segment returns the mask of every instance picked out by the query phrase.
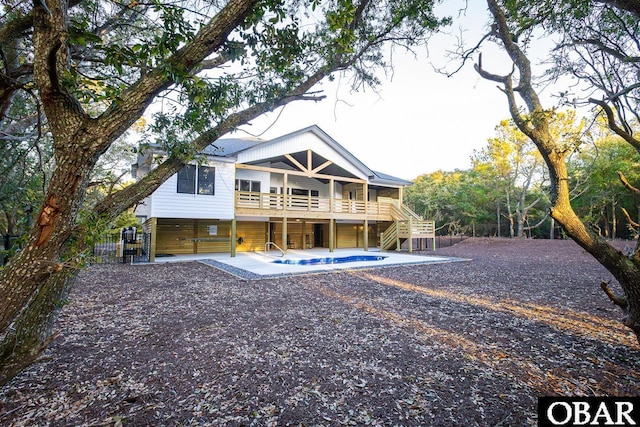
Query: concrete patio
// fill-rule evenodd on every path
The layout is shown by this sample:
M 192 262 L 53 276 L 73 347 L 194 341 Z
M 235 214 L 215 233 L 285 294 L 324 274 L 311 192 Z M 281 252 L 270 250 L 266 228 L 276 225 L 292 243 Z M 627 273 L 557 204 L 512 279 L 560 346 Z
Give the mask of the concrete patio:
M 288 250 L 286 255 L 282 256 L 280 252 L 276 250 L 266 252 L 239 252 L 235 258 L 228 255 L 219 253 L 180 255 L 156 258 L 156 263 L 199 261 L 215 267 L 245 279 L 254 279 L 316 273 L 340 270 L 366 269 L 398 265 L 429 264 L 463 261 L 468 259 L 431 255 L 422 255 L 391 251 L 387 252 L 376 249 L 365 251 L 361 249 L 337 249 L 331 253 L 326 247 L 302 250 Z M 319 258 L 337 258 L 358 256 L 371 255 L 385 257 L 382 259 L 344 262 L 332 264 L 302 265 L 276 263 L 275 260 L 301 260 Z

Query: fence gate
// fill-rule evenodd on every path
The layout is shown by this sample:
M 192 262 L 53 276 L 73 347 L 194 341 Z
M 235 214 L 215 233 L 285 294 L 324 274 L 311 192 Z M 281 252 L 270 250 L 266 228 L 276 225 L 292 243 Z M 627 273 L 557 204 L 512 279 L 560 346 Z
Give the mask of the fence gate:
M 139 232 L 134 229 L 124 231 L 119 235 L 110 235 L 104 236 L 94 239 L 94 244 L 92 250 L 92 263 L 105 263 L 109 264 L 122 263 L 134 263 L 149 262 L 150 258 L 150 249 L 151 233 Z

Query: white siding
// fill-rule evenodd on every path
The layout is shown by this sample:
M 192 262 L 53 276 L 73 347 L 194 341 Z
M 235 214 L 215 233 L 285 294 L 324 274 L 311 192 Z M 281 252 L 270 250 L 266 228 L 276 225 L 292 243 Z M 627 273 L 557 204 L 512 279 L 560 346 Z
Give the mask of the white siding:
M 215 167 L 215 184 L 214 195 L 183 194 L 177 192 L 177 174 L 172 176 L 157 189 L 151 196 L 150 217 L 165 218 L 223 219 L 233 219 L 234 212 L 235 165 L 231 163 L 210 162 L 209 166 Z
M 146 197 L 138 203 L 133 213 L 137 216 L 144 216 L 148 218 L 152 217 L 150 216 L 151 211 L 151 197 Z
M 292 138 L 274 143 L 261 144 L 253 148 L 238 154 L 238 163 L 244 163 L 251 162 L 262 159 L 266 159 L 296 152 L 305 151 L 309 149 L 318 154 L 356 176 L 362 179 L 368 179 L 363 173 L 324 141 L 311 132 L 306 132 Z

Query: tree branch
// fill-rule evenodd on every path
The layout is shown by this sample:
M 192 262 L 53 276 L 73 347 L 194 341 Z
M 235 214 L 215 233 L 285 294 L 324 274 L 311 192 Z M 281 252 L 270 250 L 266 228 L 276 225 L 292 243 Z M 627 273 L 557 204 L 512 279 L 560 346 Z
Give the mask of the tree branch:
M 112 136 L 121 134 L 133 124 L 153 101 L 156 95 L 174 83 L 165 71 L 166 63 L 190 73 L 207 57 L 222 46 L 226 41 L 229 34 L 239 25 L 243 22 L 258 0 L 230 0 L 207 24 L 203 26 L 193 39 L 183 46 L 163 64 L 143 76 L 133 85 L 121 95 L 120 102 L 114 102 L 111 107 L 97 118 L 94 124 L 94 132 L 105 132 L 107 136 L 96 142 L 96 149 L 100 151 L 106 148 L 114 138 Z
M 618 135 L 635 148 L 640 153 L 640 141 L 633 137 L 633 135 L 629 133 L 620 127 L 616 122 L 615 115 L 613 110 L 605 101 L 592 98 L 590 98 L 589 102 L 600 106 L 605 113 L 607 120 L 609 128 Z
M 640 57 L 636 56 L 629 56 L 615 49 L 605 45 L 601 40 L 595 39 L 576 39 L 570 43 L 564 44 L 566 45 L 573 44 L 578 45 L 582 45 L 595 46 L 601 51 L 605 52 L 609 55 L 618 59 L 622 62 L 633 63 L 640 62 Z
M 640 196 L 640 189 L 637 188 L 631 185 L 628 181 L 625 176 L 621 171 L 617 171 L 620 180 L 625 188 L 626 188 L 637 196 Z
M 625 218 L 630 225 L 637 228 L 638 227 L 640 227 L 640 223 L 635 222 L 631 217 L 626 209 L 627 208 L 622 207 L 621 209 Z
M 640 18 L 640 4 L 638 1 L 630 0 L 596 0 L 596 2 L 611 5 L 615 7 L 629 12 L 633 14 L 638 18 Z
M 624 314 L 626 315 L 628 311 L 628 301 L 626 296 L 616 296 L 609 286 L 609 282 L 601 282 L 601 287 L 607 296 L 614 304 L 618 306 L 622 309 Z

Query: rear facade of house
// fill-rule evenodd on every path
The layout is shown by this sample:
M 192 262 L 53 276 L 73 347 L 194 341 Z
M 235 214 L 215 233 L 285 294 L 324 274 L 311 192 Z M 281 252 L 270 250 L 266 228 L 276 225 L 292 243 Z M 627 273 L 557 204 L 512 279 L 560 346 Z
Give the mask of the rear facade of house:
M 378 172 L 372 171 L 317 126 L 311 126 L 268 141 L 253 139 L 220 139 L 202 153 L 198 162 L 185 166 L 136 207 L 136 214 L 151 237 L 150 258 L 182 254 L 227 253 L 233 256 L 239 251 L 306 249 L 317 247 L 334 248 L 399 248 L 403 239 L 433 238 L 433 222 L 424 220 L 402 204 L 403 188 L 412 183 Z M 155 158 L 164 154 L 157 148 L 152 147 L 140 155 L 134 168 L 139 179 L 153 167 Z

